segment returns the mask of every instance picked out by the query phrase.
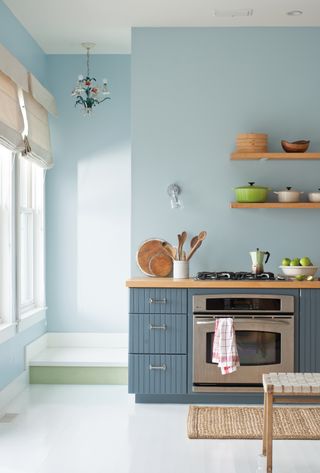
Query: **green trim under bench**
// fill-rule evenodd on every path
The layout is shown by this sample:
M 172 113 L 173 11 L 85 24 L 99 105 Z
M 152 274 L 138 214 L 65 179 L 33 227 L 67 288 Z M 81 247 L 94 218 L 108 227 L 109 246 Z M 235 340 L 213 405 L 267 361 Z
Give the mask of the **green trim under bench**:
M 61 367 L 53 366 L 49 367 L 43 366 L 30 366 L 30 374 L 29 378 L 30 384 L 73 384 L 96 385 L 128 385 L 128 367 Z

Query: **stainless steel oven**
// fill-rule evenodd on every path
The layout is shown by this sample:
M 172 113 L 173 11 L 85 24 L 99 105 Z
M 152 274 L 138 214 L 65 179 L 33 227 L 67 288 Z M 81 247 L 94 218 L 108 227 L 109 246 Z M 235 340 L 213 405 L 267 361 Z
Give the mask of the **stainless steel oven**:
M 270 372 L 294 372 L 294 296 L 285 295 L 227 294 L 218 295 L 201 295 L 193 297 L 193 391 L 199 392 L 226 391 L 253 391 L 261 389 L 262 374 Z M 240 367 L 233 373 L 223 376 L 217 364 L 212 363 L 212 350 L 215 321 L 216 317 L 233 317 L 238 351 L 240 359 Z

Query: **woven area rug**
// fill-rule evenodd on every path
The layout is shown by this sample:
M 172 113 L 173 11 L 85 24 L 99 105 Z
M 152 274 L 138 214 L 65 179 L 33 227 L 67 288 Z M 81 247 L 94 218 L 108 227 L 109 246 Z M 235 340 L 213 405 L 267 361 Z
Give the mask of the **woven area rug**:
M 190 406 L 189 409 L 187 425 L 189 439 L 261 439 L 263 430 L 263 408 L 257 407 L 220 407 Z M 301 408 L 291 407 L 275 407 L 274 412 L 273 439 L 294 439 L 315 440 L 320 439 L 320 408 L 308 407 Z

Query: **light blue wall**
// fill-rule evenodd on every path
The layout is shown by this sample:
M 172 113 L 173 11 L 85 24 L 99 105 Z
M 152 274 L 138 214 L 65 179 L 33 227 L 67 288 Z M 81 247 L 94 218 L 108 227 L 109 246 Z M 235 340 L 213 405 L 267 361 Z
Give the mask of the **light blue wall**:
M 34 74 L 42 83 L 46 84 L 46 56 L 37 44 L 12 14 L 8 8 L 0 1 L 0 42 L 14 55 L 24 64 L 26 68 Z M 45 326 L 43 322 L 17 335 L 5 343 L 0 344 L 0 390 L 13 380 L 16 377 L 23 372 L 24 366 L 24 346 L 45 332 Z
M 234 199 L 232 188 L 251 181 L 277 189 L 290 185 L 302 190 L 309 191 L 320 187 L 320 162 L 232 162 L 229 158 L 234 148 L 237 133 L 264 132 L 269 134 L 271 151 L 280 150 L 280 139 L 311 138 L 311 151 L 320 151 L 320 66 L 318 46 L 320 42 L 320 28 L 138 28 L 133 30 L 132 62 L 132 274 L 140 274 L 134 260 L 135 252 L 140 242 L 150 237 L 161 237 L 175 242 L 177 233 L 185 229 L 193 235 L 201 230 L 208 230 L 208 238 L 191 262 L 191 273 L 201 270 L 250 270 L 249 251 L 258 247 L 271 252 L 271 259 L 266 268 L 275 272 L 282 257 L 309 255 L 315 264 L 320 264 L 319 240 L 320 224 L 319 210 L 237 210 L 229 208 L 229 202 Z M 184 211 L 174 211 L 170 209 L 166 188 L 172 182 L 178 182 L 183 189 Z
M 46 61 L 46 55 L 36 42 L 3 2 L 4 1 L 0 0 L 0 41 L 17 59 L 45 85 L 47 86 Z
M 126 55 L 91 55 L 91 70 L 98 81 L 107 76 L 110 85 L 111 99 L 97 106 L 91 117 L 84 117 L 80 109 L 74 109 L 75 98 L 70 95 L 79 74 L 85 72 L 85 55 L 51 55 L 47 57 L 50 87 L 57 101 L 59 117 L 51 120 L 52 143 L 54 151 L 55 167 L 47 174 L 47 282 L 48 330 L 60 332 L 127 332 L 127 292 L 124 282 L 130 271 L 130 73 L 130 57 Z

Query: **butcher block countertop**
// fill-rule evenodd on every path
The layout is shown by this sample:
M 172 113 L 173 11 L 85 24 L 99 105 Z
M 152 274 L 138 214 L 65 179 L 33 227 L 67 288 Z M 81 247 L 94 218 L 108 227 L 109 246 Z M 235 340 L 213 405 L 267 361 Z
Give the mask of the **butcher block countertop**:
M 147 277 L 142 277 L 140 278 L 134 278 L 126 280 L 126 287 L 133 288 L 213 288 L 211 289 L 220 288 L 264 288 L 262 289 L 277 288 L 281 289 L 285 288 L 308 289 L 320 289 L 320 280 L 312 281 L 280 281 L 276 280 L 270 281 L 267 280 L 263 281 L 253 281 L 217 280 L 213 281 L 211 280 L 201 281 L 195 280 L 191 278 L 187 279 L 182 279 Z

